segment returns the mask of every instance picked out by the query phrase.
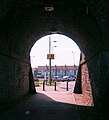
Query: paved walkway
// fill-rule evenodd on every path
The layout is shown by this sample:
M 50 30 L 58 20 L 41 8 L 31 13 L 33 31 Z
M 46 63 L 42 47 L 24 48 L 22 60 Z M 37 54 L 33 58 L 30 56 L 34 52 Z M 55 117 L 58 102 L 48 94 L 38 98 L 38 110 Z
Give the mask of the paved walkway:
M 0 117 L 0 120 L 96 120 L 94 119 L 101 120 L 97 118 L 94 113 L 94 108 L 90 106 L 80 106 L 76 105 L 76 102 L 73 93 L 72 94 L 73 88 L 75 83 L 73 82 L 69 82 L 69 89 L 70 90 L 66 91 L 66 83 L 64 82 L 60 84 L 58 84 L 57 91 L 54 91 L 54 87 L 52 86 L 47 86 L 45 87 L 45 91 L 42 90 L 42 85 L 41 87 L 37 87 L 36 90 L 38 93 L 32 96 L 26 100 L 22 103 L 18 105 L 12 109 L 10 110 Z
M 36 87 L 36 91 L 39 93 L 43 93 L 45 95 L 49 97 L 55 101 L 59 102 L 72 104 L 76 104 L 75 99 L 73 95 L 73 91 L 75 83 L 76 82 L 69 82 L 68 85 L 68 91 L 67 88 L 67 82 L 57 82 L 56 88 L 56 92 L 55 89 L 55 87 L 53 86 L 45 86 L 45 91 L 43 91 L 43 86 L 39 87 Z

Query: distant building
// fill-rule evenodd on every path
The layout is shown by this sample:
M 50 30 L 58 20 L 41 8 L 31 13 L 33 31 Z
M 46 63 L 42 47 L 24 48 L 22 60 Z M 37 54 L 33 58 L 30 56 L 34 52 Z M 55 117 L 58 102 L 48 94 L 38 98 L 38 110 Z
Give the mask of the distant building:
M 62 77 L 67 75 L 70 76 L 77 76 L 78 68 L 79 67 L 75 65 L 73 66 L 66 66 L 68 65 L 62 66 L 58 66 L 54 65 L 56 66 L 51 66 L 51 76 L 58 76 Z M 43 77 L 48 75 L 49 70 L 49 66 L 45 65 L 47 66 L 39 66 L 36 68 L 32 68 L 33 76 L 36 77 Z

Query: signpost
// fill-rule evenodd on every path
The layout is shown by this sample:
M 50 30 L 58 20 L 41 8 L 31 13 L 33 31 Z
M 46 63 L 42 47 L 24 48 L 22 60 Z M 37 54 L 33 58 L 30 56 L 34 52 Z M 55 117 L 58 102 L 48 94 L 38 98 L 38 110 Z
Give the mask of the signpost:
M 53 54 L 51 54 L 51 36 L 49 36 L 49 54 L 47 54 L 47 59 L 49 59 L 49 70 L 48 74 L 49 72 L 48 77 L 48 81 L 50 84 L 51 86 L 51 60 L 55 58 L 55 55 Z M 52 42 L 56 42 L 58 41 L 54 41 Z M 56 46 L 55 45 L 55 47 L 56 47 Z
M 47 59 L 54 59 L 54 54 L 47 54 Z
M 47 54 L 47 59 L 49 59 L 49 70 L 48 81 L 50 84 L 51 86 L 51 59 L 54 59 L 54 54 Z

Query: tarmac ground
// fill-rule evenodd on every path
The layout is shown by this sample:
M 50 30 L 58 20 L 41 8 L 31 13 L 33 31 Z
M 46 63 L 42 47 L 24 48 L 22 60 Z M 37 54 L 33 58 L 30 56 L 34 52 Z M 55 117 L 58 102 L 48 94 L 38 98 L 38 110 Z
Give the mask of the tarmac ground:
M 55 89 L 54 86 L 45 86 L 45 90 L 43 90 L 43 86 L 37 87 L 36 88 L 37 93 L 31 96 L 27 99 L 21 103 L 16 106 L 5 113 L 0 117 L 0 120 L 101 120 L 97 114 L 95 108 L 94 110 L 94 106 L 87 106 L 83 101 L 83 105 L 82 102 L 82 98 L 80 104 L 75 101 L 75 97 L 73 91 L 75 83 L 74 81 L 67 83 L 69 84 L 68 91 L 66 88 L 66 82 L 62 82 L 57 84 L 56 90 L 53 89 Z

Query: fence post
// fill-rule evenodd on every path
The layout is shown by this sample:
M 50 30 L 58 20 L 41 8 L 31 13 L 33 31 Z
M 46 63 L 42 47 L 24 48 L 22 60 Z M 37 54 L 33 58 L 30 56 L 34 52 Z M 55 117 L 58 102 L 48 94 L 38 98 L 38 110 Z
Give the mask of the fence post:
M 45 81 L 43 81 L 43 89 L 45 92 Z
M 66 89 L 68 92 L 68 82 L 67 80 Z
M 55 83 L 54 89 L 56 92 L 56 81 Z

